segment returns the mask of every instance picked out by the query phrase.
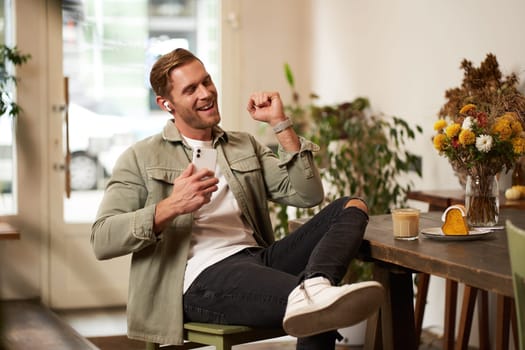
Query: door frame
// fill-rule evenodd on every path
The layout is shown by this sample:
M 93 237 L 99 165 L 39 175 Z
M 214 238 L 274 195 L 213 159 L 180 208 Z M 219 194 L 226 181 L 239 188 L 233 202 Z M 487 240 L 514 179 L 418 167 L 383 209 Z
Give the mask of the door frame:
M 45 12 L 47 33 L 46 48 L 47 73 L 46 79 L 47 103 L 46 107 L 48 124 L 46 129 L 48 137 L 46 145 L 48 156 L 46 171 L 47 188 L 57 190 L 63 193 L 64 180 L 61 181 L 56 172 L 64 163 L 62 148 L 62 130 L 63 108 L 65 100 L 63 80 L 58 81 L 52 77 L 63 77 L 61 60 L 56 57 L 62 57 L 62 13 L 60 0 L 45 0 L 46 6 Z M 54 202 L 52 191 L 47 191 L 47 232 L 46 239 L 42 246 L 42 299 L 45 304 L 53 307 L 51 261 L 53 252 L 52 247 L 52 241 L 58 233 L 53 231 L 53 227 L 56 226 L 56 215 L 53 210 L 63 210 L 63 204 L 61 199 L 59 209 Z
M 66 174 L 66 144 L 64 128 L 67 109 L 67 94 L 62 62 L 63 52 L 62 30 L 63 26 L 61 0 L 49 0 L 47 4 L 47 26 L 48 30 L 47 51 L 47 83 L 48 101 L 47 110 L 49 114 L 47 131 L 49 136 L 47 147 L 49 156 L 47 167 L 48 188 L 53 190 L 48 192 L 48 233 L 44 248 L 45 270 L 42 274 L 43 285 L 42 293 L 45 303 L 55 309 L 98 307 L 125 305 L 127 300 L 127 293 L 130 255 L 105 261 L 97 261 L 91 249 L 90 238 L 92 222 L 72 223 L 64 220 Z

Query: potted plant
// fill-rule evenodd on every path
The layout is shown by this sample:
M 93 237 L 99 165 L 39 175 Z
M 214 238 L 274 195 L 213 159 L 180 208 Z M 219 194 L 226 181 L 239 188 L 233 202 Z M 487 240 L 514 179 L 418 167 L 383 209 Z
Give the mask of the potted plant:
M 295 80 L 291 68 L 285 63 L 285 75 L 292 92 L 292 103 L 284 107 L 287 113 L 294 123 L 294 128 L 298 134 L 318 144 L 322 150 L 315 155 L 325 187 L 325 200 L 317 208 L 307 209 L 295 208 L 295 217 L 300 218 L 310 216 L 334 199 L 347 195 L 364 197 L 369 205 L 369 214 L 387 214 L 391 208 L 406 206 L 407 193 L 411 190 L 412 182 L 399 182 L 410 170 L 421 176 L 420 161 L 418 156 L 406 149 L 406 143 L 423 131 L 419 125 L 413 128 L 404 120 L 396 116 L 374 115 L 371 111 L 369 99 L 362 97 L 358 97 L 351 101 L 330 105 L 319 105 L 314 103 L 319 97 L 313 93 L 309 95 L 310 103 L 303 105 L 295 88 Z M 343 283 L 350 283 L 372 279 L 372 264 L 356 259 L 349 267 Z M 276 218 L 275 231 L 278 238 L 288 234 L 288 224 L 290 209 L 282 204 L 272 206 Z M 351 327 L 358 331 L 357 343 L 364 339 L 365 323 Z M 353 333 L 348 329 L 347 335 Z
M 330 105 L 318 105 L 314 103 L 318 96 L 311 93 L 309 104 L 303 105 L 295 88 L 295 80 L 289 64 L 285 64 L 285 74 L 289 85 L 292 90 L 293 102 L 285 107 L 287 113 L 293 121 L 297 133 L 317 143 L 322 150 L 316 154 L 316 161 L 321 171 L 321 175 L 327 186 L 325 200 L 320 207 L 338 197 L 346 195 L 363 196 L 367 201 L 371 215 L 388 213 L 393 206 L 400 207 L 406 204 L 407 193 L 411 190 L 412 183 L 398 181 L 412 171 L 421 177 L 420 158 L 405 147 L 408 141 L 415 138 L 416 132 L 422 133 L 420 125 L 414 128 L 401 118 L 393 116 L 379 115 L 372 114 L 369 99 L 362 97 L 358 97 L 351 101 Z M 277 220 L 275 228 L 279 237 L 288 233 L 288 208 L 282 206 L 275 209 Z M 301 217 L 312 215 L 314 211 L 321 208 L 315 208 L 308 210 L 297 209 L 296 216 Z

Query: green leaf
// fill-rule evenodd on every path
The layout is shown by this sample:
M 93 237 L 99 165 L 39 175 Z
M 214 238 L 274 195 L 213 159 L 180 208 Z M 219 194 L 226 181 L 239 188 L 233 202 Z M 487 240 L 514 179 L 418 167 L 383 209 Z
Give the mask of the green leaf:
M 288 63 L 285 63 L 284 66 L 285 73 L 286 79 L 290 87 L 295 88 L 294 81 L 294 77 L 291 68 Z
M 16 46 L 12 48 L 5 45 L 0 45 L 0 117 L 7 114 L 15 118 L 21 111 L 21 109 L 13 99 L 11 91 L 16 87 L 17 79 L 15 76 L 10 73 L 10 65 L 20 65 L 28 61 L 31 56 L 27 54 L 23 54 L 18 50 Z

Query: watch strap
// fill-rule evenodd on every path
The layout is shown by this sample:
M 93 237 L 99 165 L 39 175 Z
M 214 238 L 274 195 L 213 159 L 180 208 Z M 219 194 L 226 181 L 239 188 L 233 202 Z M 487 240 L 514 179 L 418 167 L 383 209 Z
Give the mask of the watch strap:
M 273 126 L 273 131 L 277 134 L 283 131 L 288 128 L 293 126 L 293 123 L 290 118 L 286 118 L 286 119 Z

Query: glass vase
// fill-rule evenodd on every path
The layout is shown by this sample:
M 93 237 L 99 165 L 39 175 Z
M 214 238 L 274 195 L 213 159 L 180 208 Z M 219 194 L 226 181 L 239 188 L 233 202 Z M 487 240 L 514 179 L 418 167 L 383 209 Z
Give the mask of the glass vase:
M 467 221 L 470 226 L 477 227 L 487 227 L 494 226 L 498 223 L 499 211 L 499 185 L 496 175 L 488 175 L 484 176 L 476 175 L 469 175 L 466 182 L 465 203 L 467 214 Z
M 524 186 L 525 184 L 525 156 L 521 156 L 517 161 L 515 164 L 514 169 L 512 175 L 512 186 Z

